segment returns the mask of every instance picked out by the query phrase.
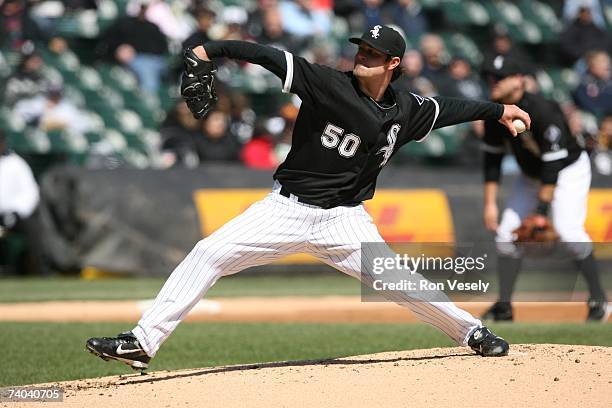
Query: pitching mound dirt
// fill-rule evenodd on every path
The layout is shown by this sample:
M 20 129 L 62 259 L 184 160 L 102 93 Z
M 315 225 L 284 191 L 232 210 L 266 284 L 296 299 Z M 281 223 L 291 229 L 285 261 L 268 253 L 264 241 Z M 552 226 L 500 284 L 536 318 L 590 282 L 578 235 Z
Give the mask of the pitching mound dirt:
M 321 361 L 304 361 L 221 367 L 170 372 L 154 372 L 147 375 L 137 374 L 54 384 L 65 388 L 64 406 L 118 408 L 134 406 L 165 407 L 335 407 L 476 407 L 480 406 L 503 407 L 609 407 L 612 400 L 612 348 L 591 346 L 549 345 L 512 345 L 509 356 L 501 358 L 481 358 L 465 348 L 449 348 L 393 352 Z

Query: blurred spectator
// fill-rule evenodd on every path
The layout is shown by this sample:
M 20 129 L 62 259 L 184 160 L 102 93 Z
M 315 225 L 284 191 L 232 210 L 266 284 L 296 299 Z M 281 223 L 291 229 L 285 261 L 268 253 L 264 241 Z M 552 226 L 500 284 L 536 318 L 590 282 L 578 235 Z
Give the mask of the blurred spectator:
M 184 101 L 179 101 L 168 115 L 164 122 L 160 125 L 160 133 L 162 140 L 162 146 L 161 148 L 165 167 L 171 167 L 175 166 L 191 168 L 197 167 L 200 162 L 197 146 L 197 140 L 202 137 L 200 121 L 194 118 Z
M 175 108 L 175 112 L 170 116 L 174 117 L 165 123 L 160 131 L 163 139 L 162 144 L 165 166 L 170 167 L 175 166 L 193 168 L 206 161 L 231 161 L 238 160 L 240 145 L 228 131 L 228 120 L 225 114 L 218 110 L 213 111 L 208 114 L 204 121 L 194 120 L 185 104 L 181 102 Z
M 337 59 L 336 50 L 333 44 L 328 41 L 315 41 L 307 50 L 302 53 L 303 56 L 314 63 L 322 65 L 331 66 L 335 64 Z
M 4 87 L 4 104 L 12 108 L 19 100 L 32 98 L 43 93 L 48 88 L 48 81 L 42 74 L 44 63 L 41 57 L 34 49 L 32 44 L 30 43 L 24 45 L 20 61 L 14 73 L 8 79 Z
M 238 160 L 240 147 L 238 142 L 234 139 L 229 131 L 229 124 L 226 115 L 219 111 L 211 111 L 203 122 L 203 129 L 204 137 L 199 140 L 199 155 L 201 161 L 233 161 Z
M 294 97 L 291 102 L 286 104 L 281 108 L 280 113 L 285 122 L 284 128 L 277 138 L 278 141 L 275 146 L 274 153 L 278 164 L 284 162 L 291 148 L 293 130 L 299 111 L 299 106 L 300 102 L 298 97 Z
M 264 29 L 265 22 L 264 22 L 266 11 L 274 9 L 278 9 L 278 0 L 257 0 L 255 9 L 249 13 L 246 32 L 249 37 L 254 38 L 261 36 Z
M 204 6 L 201 6 L 195 9 L 194 14 L 197 24 L 197 28 L 182 44 L 183 48 L 192 48 L 198 45 L 202 45 L 210 41 L 210 38 L 208 32 L 214 23 L 216 15 L 216 13 L 210 9 Z
M 360 1 L 356 0 L 335 0 L 333 3 L 333 11 L 334 15 L 345 20 L 348 24 L 348 28 L 349 32 L 354 32 L 363 31 L 364 25 L 364 17 L 361 12 Z
M 58 36 L 54 36 L 49 40 L 48 47 L 49 51 L 54 54 L 56 55 L 60 55 L 67 51 L 69 48 L 67 41 L 62 37 Z
M 577 18 L 567 26 L 561 34 L 559 40 L 564 64 L 571 65 L 584 56 L 587 52 L 600 49 L 610 52 L 611 40 L 609 32 L 601 29 L 595 25 L 592 18 L 591 9 L 588 7 L 580 7 Z
M 66 12 L 69 13 L 80 10 L 97 10 L 97 4 L 96 0 L 62 0 L 63 5 L 64 4 Z
M 598 143 L 593 153 L 593 161 L 596 169 L 600 174 L 607 175 L 612 175 L 612 158 L 611 154 L 612 148 L 612 116 L 607 116 L 602 120 L 598 137 Z
M 241 144 L 245 144 L 251 139 L 253 135 L 256 117 L 255 113 L 251 107 L 250 101 L 245 94 L 239 92 L 230 93 L 229 125 L 229 132 L 233 139 L 238 141 Z
M 282 106 L 279 112 L 279 116 L 272 117 L 262 121 L 258 125 L 253 138 L 244 147 L 241 152 L 241 160 L 247 167 L 259 169 L 266 169 L 270 170 L 276 168 L 280 163 L 284 161 L 291 147 L 291 136 L 294 124 L 297 117 L 298 109 L 291 101 Z
M 129 15 L 136 16 L 140 13 L 142 6 L 146 4 L 146 10 L 144 15 L 146 20 L 156 25 L 165 36 L 174 44 L 179 45 L 189 36 L 191 28 L 188 15 L 181 6 L 184 3 L 178 2 L 168 2 L 164 0 L 135 0 L 128 4 L 127 10 Z
M 29 15 L 28 3 L 24 0 L 5 0 L 0 3 L 0 48 L 8 47 L 14 50 L 20 50 L 26 40 L 42 40 L 44 36 L 38 25 Z
M 352 71 L 354 64 L 354 60 L 356 52 L 356 48 L 352 45 L 348 46 L 341 47 L 339 54 L 336 59 L 335 65 L 335 69 L 344 72 L 348 71 Z
M 567 24 L 569 24 L 576 19 L 580 11 L 580 9 L 585 7 L 589 9 L 591 13 L 594 24 L 602 30 L 606 30 L 606 25 L 601 4 L 600 4 L 599 0 L 565 0 L 562 13 L 563 20 Z
M 362 4 L 361 12 L 365 18 L 364 19 L 363 26 L 362 30 L 368 27 L 372 27 L 375 25 L 383 25 L 384 23 L 382 19 L 382 10 L 383 0 L 361 0 Z
M 221 19 L 225 26 L 224 31 L 219 36 L 219 40 L 241 40 L 245 39 L 245 34 L 243 30 L 248 18 L 248 14 L 244 8 L 240 6 L 228 6 L 223 9 L 221 16 Z
M 45 95 L 40 95 L 27 99 L 23 99 L 17 102 L 13 110 L 14 114 L 21 117 L 28 125 L 37 127 L 46 132 L 66 130 L 71 133 L 83 134 L 89 130 L 89 122 L 85 116 L 79 111 L 73 103 L 63 97 L 63 88 L 61 84 L 50 84 L 50 85 Z
M 141 3 L 138 15 L 134 17 L 128 16 L 117 19 L 101 36 L 97 51 L 100 56 L 128 67 L 134 71 L 143 89 L 153 94 L 157 92 L 166 66 L 165 56 L 168 51 L 167 39 L 156 25 L 146 20 L 145 16 L 147 8 L 146 3 Z
M 485 99 L 483 84 L 477 76 L 473 74 L 470 63 L 464 57 L 456 56 L 451 61 L 448 67 L 449 79 L 440 85 L 440 94 L 445 96 L 481 100 Z
M 314 9 L 312 0 L 287 0 L 280 3 L 280 9 L 285 31 L 298 37 L 306 37 L 326 35 L 331 31 L 331 17 L 328 11 Z
M 403 75 L 397 79 L 395 86 L 407 89 L 411 92 L 424 96 L 429 97 L 437 95 L 438 93 L 437 89 L 431 81 L 423 75 L 423 59 L 421 54 L 415 50 L 408 50 L 405 54 L 402 60 Z
M 265 45 L 270 45 L 280 49 L 286 50 L 293 53 L 298 53 L 303 49 L 302 44 L 305 43 L 284 30 L 279 8 L 268 8 L 263 14 L 263 25 L 259 36 L 255 38 L 258 43 Z
M 580 84 L 574 92 L 574 98 L 578 106 L 594 114 L 599 117 L 606 115 L 612 114 L 612 84 L 610 60 L 610 56 L 604 51 L 591 51 L 586 57 L 587 71 Z
M 428 27 L 426 17 L 421 6 L 417 0 L 398 0 L 396 1 L 388 2 L 383 9 L 383 17 L 386 24 L 391 23 L 396 25 L 404 31 L 405 35 L 409 38 L 417 38 L 421 36 L 426 32 Z
M 255 169 L 267 170 L 271 170 L 276 168 L 278 164 L 274 151 L 274 137 L 268 132 L 266 128 L 262 126 L 258 126 L 257 131 L 252 138 L 243 148 L 240 153 L 240 158 L 243 164 L 247 167 Z
M 436 87 L 448 80 L 447 67 L 447 63 L 450 57 L 447 51 L 444 43 L 441 37 L 435 34 L 426 34 L 421 39 L 420 46 L 420 50 L 423 56 L 424 61 L 423 68 L 423 76 L 431 80 Z
M 43 256 L 43 244 L 40 233 L 41 229 L 37 209 L 39 202 L 39 189 L 29 166 L 22 158 L 8 149 L 5 136 L 0 129 L 0 252 L 6 251 L 5 246 L 2 242 L 5 236 L 11 233 L 17 233 L 25 236 L 26 246 L 25 251 L 18 261 L 16 270 L 11 272 L 34 275 L 47 275 L 48 271 Z M 7 259 L 7 255 L 1 252 L 0 259 Z

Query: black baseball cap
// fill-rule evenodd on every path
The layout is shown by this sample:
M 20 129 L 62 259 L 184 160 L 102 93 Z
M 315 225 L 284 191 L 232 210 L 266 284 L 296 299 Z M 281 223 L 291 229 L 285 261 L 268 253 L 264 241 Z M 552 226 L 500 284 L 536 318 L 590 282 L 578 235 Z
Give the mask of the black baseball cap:
M 382 25 L 375 25 L 366 30 L 360 38 L 354 37 L 349 38 L 349 41 L 356 44 L 365 43 L 373 48 L 390 56 L 402 58 L 405 52 L 406 44 L 401 34 L 393 28 Z
M 526 72 L 522 65 L 513 59 L 503 55 L 497 55 L 492 58 L 487 59 L 483 64 L 481 71 L 484 76 L 490 75 L 499 78 L 503 78 L 514 75 L 525 74 Z

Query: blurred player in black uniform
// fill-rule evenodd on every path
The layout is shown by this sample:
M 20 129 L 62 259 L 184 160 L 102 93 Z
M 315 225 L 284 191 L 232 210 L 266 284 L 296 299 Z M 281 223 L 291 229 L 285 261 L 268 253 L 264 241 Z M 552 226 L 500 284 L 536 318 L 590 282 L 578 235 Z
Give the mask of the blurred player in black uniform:
M 592 242 L 584 227 L 587 211 L 587 201 L 591 178 L 590 162 L 588 156 L 571 133 L 563 112 L 558 104 L 539 95 L 526 92 L 522 66 L 514 61 L 499 55 L 483 67 L 483 72 L 491 86 L 491 99 L 498 102 L 515 104 L 530 113 L 532 120 L 531 129 L 513 138 L 506 128 L 491 120 L 485 122 L 484 148 L 485 152 L 484 171 L 485 184 L 484 221 L 487 229 L 496 233 L 496 239 L 499 256 L 498 266 L 500 290 L 499 300 L 482 318 L 498 320 L 513 320 L 511 298 L 523 254 L 520 248 L 513 244 L 513 231 L 518 228 L 525 217 L 535 213 L 542 218 L 550 216 L 555 229 L 574 257 L 577 265 L 587 282 L 590 294 L 588 321 L 607 321 L 610 311 L 605 292 L 601 285 L 593 252 Z M 509 199 L 498 223 L 499 213 L 496 202 L 501 164 L 507 142 L 508 142 L 522 172 L 514 182 Z

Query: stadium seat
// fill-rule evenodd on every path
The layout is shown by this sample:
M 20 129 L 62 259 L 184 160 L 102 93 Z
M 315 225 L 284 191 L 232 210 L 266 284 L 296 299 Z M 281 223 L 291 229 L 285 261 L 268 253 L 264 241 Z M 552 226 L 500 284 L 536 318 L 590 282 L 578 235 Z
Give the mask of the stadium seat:
M 468 60 L 472 66 L 476 67 L 480 65 L 483 59 L 483 56 L 477 44 L 469 37 L 461 33 L 455 32 L 442 33 L 442 37 L 449 52 L 453 55 L 458 55 L 462 56 Z
M 439 9 L 441 6 L 441 0 L 420 0 L 420 4 L 426 9 L 435 10 L 435 9 Z
M 96 4 L 98 4 L 97 13 L 97 23 L 101 31 L 103 31 L 110 26 L 119 15 L 119 8 L 116 2 L 109 0 L 101 0 Z
M 0 51 L 0 79 L 3 81 L 7 79 L 10 75 L 12 71 L 12 67 L 10 66 L 8 61 L 1 49 Z
M 442 8 L 444 12 L 446 20 L 453 24 L 483 26 L 487 25 L 491 21 L 488 11 L 480 4 L 472 0 L 464 1 L 455 0 L 453 1 L 444 1 L 442 4 Z
M 125 138 L 120 132 L 115 129 L 107 128 L 102 134 L 102 140 L 111 147 L 113 151 L 118 152 L 122 151 L 128 147 Z
M 119 65 L 109 64 L 99 64 L 97 67 L 99 73 L 106 85 L 113 85 L 122 91 L 128 91 L 132 92 L 138 88 L 138 82 L 135 74 L 131 71 Z
M 160 103 L 160 109 L 165 112 L 166 112 L 172 109 L 179 98 L 180 97 L 179 88 L 176 84 L 162 84 L 158 91 L 158 95 Z
M 88 142 L 90 146 L 101 141 L 103 137 L 102 133 L 98 131 L 89 131 L 84 134 L 84 135 Z
M 39 129 L 33 128 L 26 128 L 23 134 L 24 143 L 27 142 L 32 153 L 50 153 L 52 145 L 50 140 L 47 134 L 43 131 Z
M 528 28 L 531 25 L 536 26 L 539 30 L 541 34 L 541 41 L 548 42 L 555 42 L 558 38 L 559 33 L 563 30 L 563 25 L 550 5 L 536 0 L 521 0 L 520 6 L 527 23 Z
M 561 103 L 571 101 L 571 94 L 578 84 L 580 79 L 576 73 L 572 70 L 567 68 L 554 67 L 550 67 L 545 70 L 537 71 L 536 78 L 540 87 L 540 90 L 544 96 L 551 98 Z
M 400 151 L 400 157 L 414 156 L 428 158 L 445 158 L 454 156 L 460 151 L 463 141 L 468 135 L 470 129 L 469 125 L 462 124 L 439 129 L 432 131 L 426 139 L 420 143 L 410 143 L 406 145 Z
M 41 55 L 46 64 L 54 67 L 58 69 L 63 75 L 68 74 L 77 75 L 77 73 L 80 68 L 80 62 L 78 57 L 75 53 L 70 50 L 66 50 L 59 55 L 45 49 L 41 51 Z
M 519 7 L 515 4 L 507 1 L 483 1 L 483 5 L 489 13 L 491 21 L 500 22 L 508 27 L 509 33 L 514 40 L 529 43 L 536 44 L 542 42 L 542 33 L 538 25 L 529 19 L 527 19 Z
M 79 107 L 85 107 L 86 103 L 85 97 L 79 88 L 78 88 L 72 83 L 64 83 L 64 97 L 66 98 Z
M 0 106 L 0 126 L 6 131 L 17 133 L 20 133 L 24 131 L 26 126 L 25 122 L 19 117 L 11 114 L 10 108 Z
M 19 52 L 10 48 L 7 47 L 0 50 L 2 54 L 3 58 L 10 69 L 13 70 L 18 64 L 21 58 Z
M 120 152 L 121 157 L 130 165 L 134 167 L 143 169 L 150 166 L 151 162 L 147 156 L 143 153 L 135 149 L 127 148 Z
M 608 30 L 612 30 L 612 3 L 608 2 L 605 2 L 607 3 L 603 5 L 604 16 L 605 15 L 607 22 L 607 26 Z
M 142 142 L 147 146 L 150 152 L 156 152 L 160 147 L 162 142 L 160 133 L 157 130 L 149 128 L 143 128 L 139 133 L 139 137 Z

